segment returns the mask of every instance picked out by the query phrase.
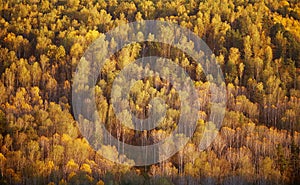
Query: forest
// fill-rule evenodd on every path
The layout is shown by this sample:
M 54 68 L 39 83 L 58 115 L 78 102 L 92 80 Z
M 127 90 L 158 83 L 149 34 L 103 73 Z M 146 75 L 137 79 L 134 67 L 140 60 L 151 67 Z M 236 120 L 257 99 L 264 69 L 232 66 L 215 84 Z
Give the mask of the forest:
M 201 185 L 212 184 L 229 185 L 242 184 L 246 185 L 260 184 L 265 185 L 282 184 L 295 185 L 300 183 L 300 2 L 295 0 L 53 0 L 0 0 L 0 184 L 33 185 L 83 185 L 87 184 L 100 185 Z M 139 80 L 130 88 L 129 105 L 131 110 L 138 118 L 147 118 L 150 107 L 149 103 L 153 97 L 159 97 L 165 100 L 167 107 L 165 116 L 157 127 L 147 131 L 139 131 L 123 125 L 114 112 L 111 97 L 114 82 L 123 69 L 137 59 L 154 54 L 170 59 L 182 67 L 190 77 L 200 95 L 198 101 L 202 104 L 194 133 L 185 146 L 169 158 L 150 165 L 138 166 L 118 149 L 123 146 L 102 145 L 100 150 L 95 150 L 81 132 L 74 111 L 72 100 L 72 88 L 74 75 L 83 55 L 91 44 L 104 34 L 117 27 L 132 22 L 145 20 L 157 20 L 175 23 L 191 31 L 203 40 L 214 54 L 215 59 L 223 72 L 227 99 L 224 119 L 219 130 L 209 121 L 210 107 L 208 94 L 212 85 L 204 74 L 203 68 L 185 53 L 169 45 L 152 42 L 138 42 L 127 45 L 110 57 L 102 68 L 94 86 L 78 87 L 78 92 L 94 92 L 97 111 L 102 123 L 113 137 L 124 143 L 141 146 L 154 144 L 167 137 L 177 126 L 179 119 L 182 99 L 178 98 L 179 94 L 168 80 L 155 76 Z M 205 127 L 217 135 L 211 144 L 203 150 L 198 149 L 199 142 L 203 139 Z M 132 125 L 132 119 L 128 112 L 124 112 L 125 122 Z M 193 43 L 182 40 L 184 47 L 193 47 Z M 111 49 L 116 47 L 112 41 L 107 47 Z M 175 146 L 172 140 L 165 150 Z M 169 37 L 168 32 L 162 32 L 161 37 Z M 116 89 L 122 86 L 116 82 Z

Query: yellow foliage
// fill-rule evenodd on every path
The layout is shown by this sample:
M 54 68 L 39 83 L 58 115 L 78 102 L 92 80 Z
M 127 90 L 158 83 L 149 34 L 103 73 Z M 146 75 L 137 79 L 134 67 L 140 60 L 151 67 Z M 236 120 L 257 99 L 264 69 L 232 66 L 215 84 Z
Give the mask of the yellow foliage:
M 94 41 L 99 37 L 100 33 L 96 30 L 89 30 L 85 37 L 86 37 L 86 40 L 90 43 Z
M 67 144 L 72 141 L 72 138 L 67 134 L 63 134 L 61 139 L 63 143 Z
M 295 19 L 291 19 L 288 17 L 283 17 L 279 14 L 278 13 L 274 13 L 273 15 L 272 13 L 272 16 L 274 20 L 275 23 L 280 23 L 284 26 L 286 30 L 290 32 L 294 35 L 298 42 L 300 42 L 300 21 L 294 20 Z
M 59 185 L 67 185 L 67 183 L 65 179 L 61 179 L 59 183 Z
M 5 156 L 1 153 L 0 154 L 0 162 L 1 164 L 5 162 L 6 160 Z
M 98 185 L 104 185 L 104 182 L 101 180 L 100 180 L 95 184 Z
M 80 170 L 81 170 L 89 174 L 93 173 L 92 172 L 92 171 L 89 164 L 84 163 L 80 168 Z
M 47 167 L 47 169 L 52 170 L 55 166 L 53 161 L 48 161 L 46 165 Z
M 279 3 L 281 7 L 286 6 L 290 6 L 289 2 L 285 0 L 284 0 Z
M 72 159 L 70 160 L 69 160 L 66 166 L 66 167 L 68 171 L 77 171 L 79 167 L 79 165 Z
M 68 176 L 68 181 L 70 181 L 74 176 L 75 178 L 76 174 L 75 172 L 71 172 Z
M 70 53 L 72 57 L 73 55 L 73 57 L 77 58 L 83 54 L 83 49 L 81 45 L 82 44 L 76 43 L 71 47 Z
M 190 162 L 186 164 L 184 170 L 185 174 L 190 176 L 194 176 L 194 177 L 198 175 L 199 171 L 199 169 L 194 167 L 192 164 L 192 162 L 191 164 Z

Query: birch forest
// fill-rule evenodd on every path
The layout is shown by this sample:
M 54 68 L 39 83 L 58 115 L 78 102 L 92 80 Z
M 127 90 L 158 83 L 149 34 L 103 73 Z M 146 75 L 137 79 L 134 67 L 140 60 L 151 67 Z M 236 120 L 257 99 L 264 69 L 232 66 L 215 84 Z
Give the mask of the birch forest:
M 281 184 L 293 185 L 300 184 L 300 0 L 0 0 L 0 184 L 27 185 L 196 185 L 268 185 Z M 138 146 L 152 145 L 167 137 L 178 125 L 182 100 L 168 80 L 155 76 L 138 80 L 130 90 L 129 102 L 131 113 L 140 118 L 147 118 L 150 108 L 149 103 L 153 97 L 161 97 L 167 105 L 165 116 L 155 128 L 145 131 L 135 130 L 121 123 L 121 121 L 131 124 L 132 118 L 129 112 L 124 112 L 123 120 L 119 120 L 115 114 L 111 99 L 112 90 L 114 81 L 123 69 L 137 59 L 154 54 L 170 59 L 183 68 L 190 77 L 199 94 L 199 100 L 201 107 L 195 130 L 185 146 L 169 158 L 150 165 L 136 166 L 129 156 L 124 155 L 122 146 L 102 145 L 100 150 L 95 150 L 81 132 L 74 114 L 72 95 L 73 78 L 81 58 L 90 45 L 102 35 L 119 26 L 133 21 L 154 20 L 172 22 L 191 31 L 205 42 L 212 52 L 223 74 L 227 100 L 225 115 L 220 129 L 216 129 L 214 123 L 207 121 L 210 113 L 209 94 L 211 84 L 203 72 L 203 68 L 184 52 L 170 45 L 152 42 L 136 42 L 122 48 L 109 58 L 101 70 L 94 87 L 95 103 L 99 117 L 110 135 L 121 142 Z M 216 137 L 210 145 L 201 151 L 198 146 L 207 128 L 212 132 L 216 133 Z M 192 48 L 196 44 L 183 39 L 180 43 L 187 48 Z M 176 146 L 175 141 L 170 141 L 165 147 L 166 152 Z M 161 32 L 161 38 L 173 37 L 170 32 Z M 107 47 L 112 50 L 115 46 L 113 40 Z M 86 87 L 82 87 L 77 91 L 85 91 Z M 139 73 L 140 68 L 136 67 L 135 73 Z M 143 39 L 150 36 L 140 34 Z M 116 83 L 116 89 L 123 88 Z M 157 112 L 164 111 L 159 106 Z M 122 165 L 113 161 L 122 161 Z M 125 31 L 120 30 L 121 37 Z

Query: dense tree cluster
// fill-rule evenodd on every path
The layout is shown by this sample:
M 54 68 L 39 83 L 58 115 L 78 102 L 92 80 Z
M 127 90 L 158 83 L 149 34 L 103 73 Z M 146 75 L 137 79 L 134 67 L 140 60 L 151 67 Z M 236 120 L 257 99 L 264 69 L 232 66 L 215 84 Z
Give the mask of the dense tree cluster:
M 298 184 L 300 175 L 300 3 L 296 0 L 174 0 L 111 0 L 107 1 L 81 0 L 0 0 L 0 176 L 0 184 L 122 184 L 153 184 L 157 185 L 186 184 Z M 205 41 L 213 52 L 217 61 L 220 65 L 225 77 L 227 98 L 226 112 L 223 124 L 215 140 L 206 150 L 202 151 L 197 147 L 203 136 L 203 130 L 210 127 L 209 132 L 216 132 L 213 123 L 208 122 L 209 110 L 209 96 L 201 96 L 199 101 L 202 105 L 196 130 L 186 146 L 169 159 L 153 165 L 141 167 L 132 167 L 133 162 L 120 153 L 122 146 L 102 146 L 101 151 L 95 151 L 81 134 L 73 115 L 71 91 L 73 76 L 80 58 L 91 43 L 104 33 L 122 24 L 142 20 L 161 20 L 173 22 L 191 30 Z M 184 53 L 168 45 L 151 42 L 141 42 L 126 46 L 110 58 L 101 71 L 101 78 L 95 86 L 96 101 L 99 117 L 111 135 L 124 142 L 136 145 L 147 145 L 155 143 L 164 138 L 176 127 L 181 107 L 177 92 L 167 80 L 156 76 L 140 80 L 131 88 L 129 100 L 131 111 L 139 118 L 147 117 L 149 110 L 149 101 L 154 97 L 160 97 L 165 100 L 168 107 L 165 117 L 157 128 L 147 131 L 136 131 L 129 128 L 132 122 L 129 112 L 123 112 L 126 127 L 117 119 L 110 100 L 112 84 L 122 69 L 136 59 L 155 53 L 171 59 L 184 68 L 191 77 L 200 94 L 208 94 L 211 84 L 205 77 L 201 66 Z M 103 158 L 101 152 L 116 160 L 124 160 L 129 165 L 120 165 Z M 193 43 L 182 40 L 184 47 L 193 47 Z M 162 37 L 171 36 L 166 33 L 162 32 Z M 113 40 L 108 47 L 115 47 Z M 171 142 L 168 147 L 175 146 Z

